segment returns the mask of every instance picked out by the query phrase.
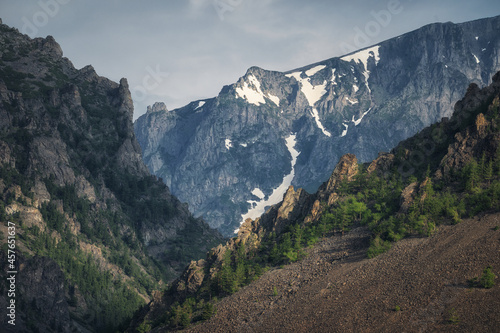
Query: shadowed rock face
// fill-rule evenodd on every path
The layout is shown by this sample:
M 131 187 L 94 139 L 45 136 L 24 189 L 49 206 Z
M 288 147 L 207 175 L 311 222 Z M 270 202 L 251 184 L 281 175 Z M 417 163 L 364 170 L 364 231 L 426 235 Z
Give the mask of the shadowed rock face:
M 57 264 L 53 261 L 47 258 L 39 257 L 35 257 L 26 261 L 19 272 L 19 293 L 27 296 L 24 301 L 33 307 L 39 317 L 39 322 L 44 323 L 50 327 L 63 331 L 69 330 L 70 324 L 69 308 L 67 303 L 65 294 L 64 275 Z
M 224 87 L 217 97 L 201 101 L 195 101 L 182 108 L 170 111 L 158 104 L 137 120 L 134 126 L 148 168 L 156 175 L 162 178 L 176 196 L 187 202 L 196 216 L 204 216 L 210 225 L 229 235 L 242 223 L 242 216 L 257 198 L 252 192 L 257 187 L 268 197 L 282 182 L 284 176 L 289 174 L 292 157 L 284 139 L 295 132 L 296 142 L 295 149 L 300 153 L 294 166 L 295 176 L 291 185 L 313 192 L 326 180 L 342 155 L 353 152 L 361 162 L 371 161 L 380 151 L 389 151 L 400 141 L 413 135 L 426 126 L 452 114 L 453 104 L 462 97 L 470 82 L 485 86 L 496 71 L 500 69 L 500 17 L 459 24 L 433 24 L 347 56 L 330 59 L 292 71 L 281 73 L 253 67 L 234 84 Z
M 28 332 L 32 330 L 34 323 L 39 332 L 69 331 L 70 327 L 70 318 L 69 307 L 66 299 L 65 282 L 64 274 L 56 263 L 49 258 L 35 257 L 28 259 L 18 255 L 17 262 L 19 265 L 17 269 L 16 279 L 14 283 L 16 296 L 15 299 L 16 311 L 15 326 L 7 323 L 11 318 L 7 317 L 2 319 L 2 327 L 6 329 L 6 332 Z M 9 299 L 2 298 L 0 300 L 1 308 L 7 308 Z M 7 263 L 7 256 L 2 252 L 0 252 L 0 258 Z M 11 275 L 6 275 L 2 273 L 2 279 L 5 279 Z
M 222 240 L 221 235 L 201 220 L 193 217 L 185 204 L 179 201 L 157 177 L 150 174 L 142 159 L 141 150 L 133 130 L 133 105 L 127 81 L 122 79 L 117 83 L 97 75 L 91 65 L 76 70 L 52 37 L 32 39 L 5 25 L 0 25 L 0 229 L 5 236 L 7 221 L 15 221 L 18 234 L 18 248 L 29 257 L 20 269 L 19 302 L 29 306 L 18 311 L 26 325 L 43 317 L 51 331 L 73 331 L 80 321 L 96 331 L 112 328 L 120 323 L 105 320 L 112 303 L 102 295 L 79 293 L 75 279 L 68 271 L 82 263 L 81 258 L 89 256 L 88 266 L 97 265 L 100 284 L 125 283 L 123 294 L 131 290 L 134 296 L 146 301 L 150 298 L 153 286 L 174 279 L 191 259 L 199 257 Z M 68 308 L 66 289 L 75 290 L 72 308 Z M 68 258 L 63 261 L 56 248 L 65 248 Z M 2 236 L 0 244 L 4 244 L 7 238 Z M 36 242 L 44 236 L 48 241 Z M 0 302 L 6 301 L 2 292 Z M 5 269 L 0 274 L 4 281 Z M 142 283 L 149 287 L 138 287 Z

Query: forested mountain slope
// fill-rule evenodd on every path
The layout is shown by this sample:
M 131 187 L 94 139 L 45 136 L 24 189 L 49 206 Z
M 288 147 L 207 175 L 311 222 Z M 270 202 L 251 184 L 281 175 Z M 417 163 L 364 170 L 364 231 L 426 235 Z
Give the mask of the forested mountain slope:
M 97 75 L 91 65 L 78 70 L 63 56 L 61 48 L 52 37 L 32 39 L 5 25 L 0 24 L 0 203 L 1 281 L 0 306 L 5 310 L 8 304 L 6 275 L 8 270 L 8 235 L 15 234 L 15 267 L 18 272 L 16 301 L 17 309 L 15 332 L 32 332 L 73 331 L 114 332 L 143 303 L 149 301 L 153 291 L 176 277 L 190 260 L 199 257 L 222 239 L 219 233 L 189 213 L 187 206 L 171 195 L 165 184 L 149 173 L 141 158 L 141 151 L 134 134 L 132 120 L 133 106 L 126 79 L 116 83 Z M 7 323 L 8 317 L 2 316 L 2 328 L 13 328 Z

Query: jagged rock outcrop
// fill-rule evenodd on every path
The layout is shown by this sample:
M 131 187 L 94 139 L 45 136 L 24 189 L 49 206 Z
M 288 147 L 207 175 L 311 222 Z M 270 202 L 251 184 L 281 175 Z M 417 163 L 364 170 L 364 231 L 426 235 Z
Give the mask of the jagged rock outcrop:
M 460 99 L 469 83 L 474 81 L 478 87 L 487 85 L 491 76 L 500 68 L 500 16 L 461 24 L 445 23 L 432 24 L 357 52 L 338 58 L 333 58 L 287 72 L 276 72 L 253 67 L 234 84 L 224 87 L 217 97 L 191 103 L 179 109 L 167 111 L 155 106 L 135 122 L 135 131 L 144 153 L 145 162 L 153 173 L 164 180 L 174 194 L 187 202 L 196 216 L 204 216 L 210 225 L 229 235 L 243 222 L 244 215 L 256 201 L 264 202 L 278 187 L 283 195 L 289 185 L 281 186 L 284 176 L 294 173 L 291 185 L 314 193 L 320 184 L 327 180 L 335 164 L 342 155 L 353 152 L 361 162 L 371 161 L 380 151 L 389 151 L 399 142 L 442 118 L 451 116 L 453 103 Z M 294 155 L 286 141 L 293 132 L 295 136 L 294 149 L 299 153 L 294 165 Z
M 500 100 L 498 96 L 491 100 L 491 96 L 497 95 L 500 90 L 500 75 L 498 72 L 493 78 L 492 84 L 484 89 L 480 90 L 474 85 L 470 86 L 464 99 L 458 102 L 455 107 L 455 118 L 460 118 L 457 122 L 447 125 L 453 127 L 461 126 L 462 123 L 468 124 L 473 120 L 473 126 L 471 126 L 464 132 L 460 132 L 455 135 L 453 144 L 448 147 L 448 151 L 441 161 L 440 166 L 442 167 L 437 172 L 438 175 L 447 175 L 453 170 L 462 167 L 471 161 L 473 157 L 480 158 L 483 153 L 489 156 L 493 156 L 496 152 L 498 148 L 498 135 L 494 134 L 488 134 L 487 129 L 490 126 L 498 126 L 496 123 L 488 121 L 483 113 L 479 113 L 474 118 L 474 111 L 483 106 L 487 107 L 484 111 L 495 108 L 498 109 L 500 105 Z
M 370 163 L 367 169 L 367 172 L 370 173 L 374 172 L 375 170 L 384 172 L 388 172 L 390 169 L 394 160 L 395 155 L 388 153 L 379 153 L 379 156 Z
M 401 213 L 407 213 L 411 205 L 414 201 L 415 196 L 417 192 L 418 182 L 413 182 L 404 188 L 401 194 L 400 207 L 401 205 L 400 212 Z
M 326 200 L 329 205 L 333 204 L 337 197 L 335 190 L 339 185 L 343 181 L 351 181 L 353 177 L 357 174 L 358 170 L 358 162 L 356 156 L 352 154 L 347 154 L 342 156 L 339 162 L 335 168 L 331 176 L 328 181 L 319 188 L 318 192 L 320 200 Z
M 33 312 L 19 308 L 19 315 L 25 323 L 36 322 L 37 314 L 62 331 L 79 330 L 82 324 L 90 331 L 115 330 L 145 301 L 149 301 L 153 289 L 176 277 L 190 260 L 196 259 L 222 240 L 222 236 L 201 220 L 193 217 L 184 203 L 180 202 L 158 178 L 150 174 L 142 159 L 141 150 L 133 130 L 133 105 L 127 81 L 123 79 L 118 83 L 99 76 L 91 66 L 75 69 L 53 37 L 32 39 L 5 25 L 0 25 L 0 225 L 5 236 L 7 221 L 15 222 L 17 235 L 17 250 L 26 257 L 26 266 L 21 270 L 19 302 L 32 304 Z M 1 244 L 8 240 L 4 237 Z
M 168 112 L 168 110 L 166 106 L 163 102 L 157 102 L 152 105 L 153 106 L 148 106 L 147 109 L 147 113 L 164 112 Z

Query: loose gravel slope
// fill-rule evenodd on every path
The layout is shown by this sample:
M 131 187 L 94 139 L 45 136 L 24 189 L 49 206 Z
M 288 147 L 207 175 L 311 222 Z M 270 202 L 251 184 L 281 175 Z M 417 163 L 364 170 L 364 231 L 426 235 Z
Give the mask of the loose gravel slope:
M 308 251 L 308 256 L 299 262 L 267 272 L 257 281 L 219 302 L 216 315 L 210 320 L 190 328 L 188 332 L 500 332 L 500 279 L 495 280 L 497 285 L 490 289 L 470 288 L 467 280 L 481 275 L 484 268 L 491 265 L 495 274 L 500 277 L 500 230 L 495 230 L 495 226 L 500 226 L 500 214 L 496 213 L 466 220 L 455 226 L 443 226 L 432 237 L 406 239 L 396 243 L 390 251 L 373 259 L 367 259 L 365 255 L 370 236 L 364 228 L 357 228 L 346 234 L 325 239 Z M 278 295 L 273 295 L 274 286 Z M 396 312 L 396 305 L 402 310 Z

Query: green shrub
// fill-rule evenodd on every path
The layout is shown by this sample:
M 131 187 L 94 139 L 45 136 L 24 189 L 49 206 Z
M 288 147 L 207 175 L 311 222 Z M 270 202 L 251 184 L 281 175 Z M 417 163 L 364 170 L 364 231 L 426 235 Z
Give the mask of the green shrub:
M 379 236 L 376 236 L 371 242 L 368 250 L 367 253 L 368 258 L 373 258 L 383 253 L 388 251 L 391 247 L 392 246 L 391 242 L 382 240 Z
M 146 333 L 150 331 L 151 330 L 151 326 L 150 322 L 145 320 L 145 321 L 140 324 L 137 328 L 137 331 L 140 333 Z
M 180 325 L 182 328 L 186 328 L 190 325 L 191 321 L 191 314 L 188 312 L 181 312 L 180 319 Z
M 475 277 L 469 280 L 469 286 L 472 287 L 479 287 L 488 289 L 493 287 L 495 284 L 496 275 L 492 272 L 492 268 L 493 267 L 489 266 L 483 270 L 483 274 L 479 277 Z
M 448 323 L 453 325 L 457 325 L 460 321 L 459 317 L 455 308 L 452 308 L 449 312 L 449 314 Z
M 298 254 L 297 252 L 293 250 L 290 250 L 284 254 L 287 259 L 291 262 L 294 262 L 298 260 Z
M 493 267 L 489 266 L 483 270 L 483 274 L 479 280 L 479 285 L 484 288 L 488 289 L 493 287 L 495 285 L 495 281 L 496 275 L 492 272 L 492 268 Z
M 216 312 L 216 310 L 215 306 L 211 303 L 206 303 L 203 309 L 202 316 L 202 320 L 207 320 L 211 318 Z

